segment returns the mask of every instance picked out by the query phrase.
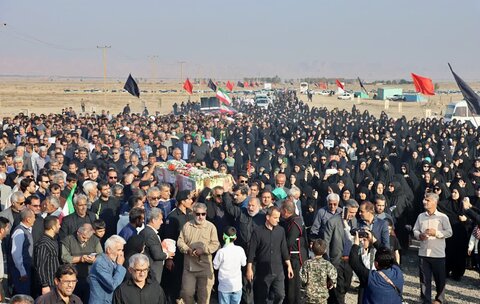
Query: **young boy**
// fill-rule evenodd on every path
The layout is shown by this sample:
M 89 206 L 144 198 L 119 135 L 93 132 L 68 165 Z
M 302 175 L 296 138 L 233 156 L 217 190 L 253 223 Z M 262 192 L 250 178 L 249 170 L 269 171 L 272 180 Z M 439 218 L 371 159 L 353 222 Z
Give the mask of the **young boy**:
M 236 240 L 236 228 L 229 226 L 224 231 L 223 238 L 225 245 L 217 253 L 213 261 L 213 265 L 214 269 L 218 270 L 218 298 L 219 304 L 236 304 L 240 303 L 242 295 L 242 276 L 241 267 L 246 266 L 246 256 L 243 248 L 232 243 Z
M 100 219 L 96 219 L 93 223 L 92 228 L 93 226 L 94 232 L 94 236 L 98 238 L 103 248 L 106 240 L 103 239 L 105 235 L 106 228 L 106 224 L 104 220 Z
M 313 242 L 312 250 L 315 255 L 313 259 L 306 261 L 301 268 L 300 273 L 302 282 L 305 286 L 306 296 L 306 304 L 326 304 L 329 296 L 329 289 L 333 288 L 337 278 L 337 271 L 333 265 L 322 257 L 326 251 L 326 244 L 324 240 L 318 239 Z M 327 284 L 327 280 L 333 283 L 331 284 Z

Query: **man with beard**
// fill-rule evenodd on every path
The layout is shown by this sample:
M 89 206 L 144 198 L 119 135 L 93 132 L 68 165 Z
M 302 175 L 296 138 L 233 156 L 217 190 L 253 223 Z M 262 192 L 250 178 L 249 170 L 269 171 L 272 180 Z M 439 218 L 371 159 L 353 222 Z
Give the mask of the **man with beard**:
M 286 234 L 286 241 L 290 256 L 290 259 L 294 275 L 293 278 L 285 279 L 286 299 L 286 303 L 295 304 L 300 297 L 301 280 L 300 275 L 300 269 L 303 264 L 308 258 L 308 251 L 306 233 L 302 218 L 295 213 L 295 204 L 290 197 L 283 202 L 281 209 L 281 216 L 284 221 L 282 226 L 285 230 Z
M 210 302 L 210 293 L 215 280 L 213 272 L 212 256 L 218 249 L 220 244 L 217 236 L 217 232 L 215 226 L 206 220 L 207 208 L 205 204 L 201 203 L 196 203 L 192 208 L 195 216 L 194 220 L 190 221 L 184 225 L 178 239 L 177 245 L 180 251 L 184 254 L 185 258 L 182 282 L 181 296 L 186 304 L 193 304 L 195 292 L 197 296 L 197 303 L 202 304 L 206 304 Z
M 293 278 L 294 274 L 290 260 L 284 229 L 278 225 L 280 217 L 280 211 L 278 207 L 271 207 L 267 213 L 264 225 L 255 229 L 252 235 L 248 253 L 246 276 L 249 282 L 253 282 L 254 288 L 254 303 L 267 303 L 268 299 L 272 299 L 274 304 L 282 303 L 285 296 L 284 283 L 285 276 L 283 266 L 283 262 L 287 267 L 287 275 L 289 279 Z M 255 277 L 253 267 L 253 262 L 256 262 Z
M 261 227 L 265 222 L 265 214 L 260 212 L 260 202 L 258 198 L 251 198 L 246 209 L 233 204 L 231 195 L 228 193 L 223 193 L 223 200 L 225 207 L 226 213 L 233 217 L 235 224 L 236 222 L 237 236 L 237 244 L 243 248 L 247 253 L 249 246 L 251 237 L 253 232 L 256 227 Z M 248 281 L 244 269 L 242 286 L 242 303 L 253 303 L 252 283 Z

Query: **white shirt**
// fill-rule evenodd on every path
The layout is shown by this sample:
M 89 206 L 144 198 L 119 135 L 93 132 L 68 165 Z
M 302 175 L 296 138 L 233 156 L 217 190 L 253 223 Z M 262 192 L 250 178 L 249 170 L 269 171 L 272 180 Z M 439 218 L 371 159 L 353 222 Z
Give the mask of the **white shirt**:
M 453 233 L 448 217 L 443 213 L 442 213 L 437 210 L 431 215 L 426 212 L 419 214 L 413 230 L 415 238 L 419 239 L 420 234 L 425 232 L 427 229 L 432 228 L 436 230 L 436 236 L 428 236 L 428 239 L 421 241 L 418 255 L 422 257 L 443 258 L 445 257 L 445 248 L 446 246 L 445 239 L 451 237 Z
M 213 265 L 214 269 L 219 270 L 218 277 L 219 284 L 218 287 L 218 291 L 223 292 L 236 292 L 242 290 L 242 278 L 241 267 L 246 265 L 246 256 L 244 251 L 242 247 L 233 244 L 229 244 L 220 249 L 217 253 L 213 261 Z

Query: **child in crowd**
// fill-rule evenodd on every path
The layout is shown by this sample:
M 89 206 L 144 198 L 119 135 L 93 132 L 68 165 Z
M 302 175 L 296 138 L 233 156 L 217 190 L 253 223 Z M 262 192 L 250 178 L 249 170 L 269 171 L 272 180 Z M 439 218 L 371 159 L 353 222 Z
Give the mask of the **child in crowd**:
M 241 267 L 246 266 L 246 256 L 243 248 L 234 244 L 236 237 L 236 228 L 229 226 L 224 231 L 223 238 L 225 245 L 217 252 L 213 262 L 214 269 L 218 270 L 218 296 L 219 304 L 236 304 L 240 303 L 242 295 L 242 276 Z
M 329 295 L 329 289 L 333 289 L 337 278 L 337 272 L 334 266 L 330 262 L 323 258 L 327 247 L 325 240 L 320 239 L 313 241 L 312 250 L 315 255 L 313 259 L 308 260 L 301 266 L 300 274 L 302 282 L 305 286 L 306 296 L 306 304 L 322 304 L 327 303 Z
M 106 240 L 103 239 L 105 235 L 106 228 L 106 224 L 104 220 L 100 219 L 98 219 L 93 222 L 92 226 L 94 230 L 94 236 L 98 238 L 103 248 Z
M 394 229 L 392 220 L 388 218 L 384 219 L 388 222 L 389 234 L 390 248 L 393 253 L 394 253 L 395 261 L 399 266 L 400 264 L 400 253 L 401 247 L 399 242 L 394 232 Z

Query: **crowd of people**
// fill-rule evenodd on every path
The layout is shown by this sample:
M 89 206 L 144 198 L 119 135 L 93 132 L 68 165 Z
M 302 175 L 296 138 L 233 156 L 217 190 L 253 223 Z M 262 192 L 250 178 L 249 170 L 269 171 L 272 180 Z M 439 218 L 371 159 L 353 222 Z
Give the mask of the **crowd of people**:
M 109 113 L 78 114 L 71 108 L 63 109 L 62 114 L 20 115 L 3 119 L 0 128 L 0 239 L 2 243 L 0 258 L 0 300 L 10 299 L 12 303 L 74 303 L 209 303 L 213 296 L 220 303 L 344 303 L 354 276 L 359 279 L 358 303 L 401 303 L 403 286 L 402 259 L 414 239 L 419 241 L 420 297 L 423 303 L 444 303 L 447 278 L 461 281 L 469 260 L 479 270 L 480 208 L 480 143 L 478 130 L 468 123 L 446 123 L 441 119 L 394 119 L 383 113 L 378 118 L 353 107 L 351 111 L 313 107 L 299 99 L 294 91 L 277 91 L 275 104 L 265 109 L 235 101 L 236 115 L 201 115 L 193 102 L 184 103 L 169 115 L 134 114 L 127 108 L 116 116 Z M 204 189 L 187 189 L 156 179 L 155 169 L 170 160 L 210 168 L 228 176 L 223 186 L 211 186 L 211 180 L 204 179 Z M 432 297 L 432 275 L 437 293 Z

